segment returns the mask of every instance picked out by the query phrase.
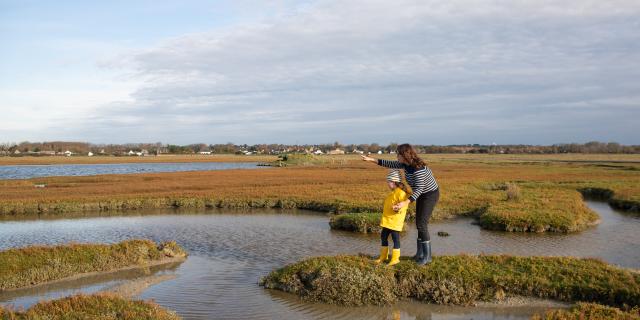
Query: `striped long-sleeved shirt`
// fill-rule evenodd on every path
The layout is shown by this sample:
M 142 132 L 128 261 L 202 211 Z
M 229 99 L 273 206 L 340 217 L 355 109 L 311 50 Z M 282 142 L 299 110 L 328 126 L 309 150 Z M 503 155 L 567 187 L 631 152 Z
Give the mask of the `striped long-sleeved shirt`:
M 408 198 L 412 202 L 416 201 L 421 194 L 436 190 L 439 188 L 431 170 L 427 167 L 416 169 L 411 166 L 402 163 L 398 161 L 394 161 L 379 159 L 378 160 L 377 164 L 384 167 L 396 169 L 403 169 L 405 173 L 405 176 L 412 190 L 412 195 Z

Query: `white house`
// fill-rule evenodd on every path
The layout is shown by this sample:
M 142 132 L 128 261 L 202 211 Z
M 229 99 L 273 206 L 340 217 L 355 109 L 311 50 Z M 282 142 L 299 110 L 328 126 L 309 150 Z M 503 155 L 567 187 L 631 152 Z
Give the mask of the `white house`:
M 333 155 L 342 155 L 346 153 L 342 150 L 338 148 L 337 149 L 329 151 L 328 154 Z
M 376 153 L 380 154 L 383 154 L 383 152 L 381 150 Z
M 321 150 L 320 150 L 319 149 L 314 152 L 312 153 L 317 155 L 324 154 Z
M 69 157 L 70 156 L 73 154 L 71 151 L 68 150 L 64 152 L 65 156 Z
M 210 151 L 200 151 L 199 154 L 204 155 L 210 155 L 213 153 Z
M 88 155 L 90 157 L 92 157 L 94 154 L 92 152 L 88 152 L 87 156 Z
M 137 153 L 132 150 L 130 150 L 127 154 L 130 156 L 137 155 L 135 154 Z

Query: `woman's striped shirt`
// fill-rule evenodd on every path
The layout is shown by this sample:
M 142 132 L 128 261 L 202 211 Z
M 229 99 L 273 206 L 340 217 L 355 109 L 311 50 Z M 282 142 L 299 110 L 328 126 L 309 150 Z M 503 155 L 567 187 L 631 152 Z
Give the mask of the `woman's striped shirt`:
M 427 167 L 416 169 L 409 165 L 404 164 L 398 161 L 394 161 L 379 159 L 378 160 L 377 164 L 384 167 L 396 169 L 404 169 L 406 179 L 412 189 L 412 193 L 409 199 L 412 202 L 416 201 L 420 195 L 428 192 L 438 190 L 438 185 L 431 170 Z

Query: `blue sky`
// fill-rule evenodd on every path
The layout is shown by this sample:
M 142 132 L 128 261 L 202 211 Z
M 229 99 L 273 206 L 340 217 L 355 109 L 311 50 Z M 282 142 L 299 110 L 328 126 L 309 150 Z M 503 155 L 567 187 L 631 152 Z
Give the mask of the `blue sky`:
M 3 115 L 0 141 L 74 140 L 101 143 L 152 142 L 180 143 L 324 143 L 407 142 L 424 144 L 509 143 L 546 144 L 596 140 L 640 144 L 637 127 L 640 109 L 640 2 L 632 1 L 447 1 L 14 1 L 0 0 L 0 111 Z

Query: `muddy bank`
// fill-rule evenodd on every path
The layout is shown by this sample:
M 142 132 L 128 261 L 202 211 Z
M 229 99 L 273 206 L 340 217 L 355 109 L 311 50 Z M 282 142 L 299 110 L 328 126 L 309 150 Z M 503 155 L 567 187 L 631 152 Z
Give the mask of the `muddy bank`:
M 2 251 L 0 253 L 0 290 L 4 291 L 28 288 L 63 281 L 69 281 L 100 274 L 136 268 L 155 266 L 183 261 L 188 254 L 175 242 L 168 242 L 157 244 L 149 240 L 127 240 L 119 243 L 110 245 L 96 244 L 74 244 L 54 246 L 33 246 Z

